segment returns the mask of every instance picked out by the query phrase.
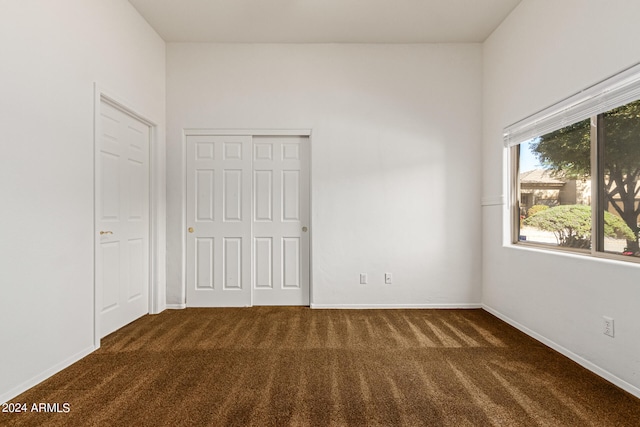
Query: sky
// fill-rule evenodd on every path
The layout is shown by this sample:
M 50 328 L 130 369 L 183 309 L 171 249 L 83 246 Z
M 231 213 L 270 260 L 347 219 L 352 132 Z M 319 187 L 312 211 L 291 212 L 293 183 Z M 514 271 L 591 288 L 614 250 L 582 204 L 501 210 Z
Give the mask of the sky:
M 520 154 L 520 172 L 532 171 L 530 170 L 542 168 L 539 163 L 536 156 L 531 152 L 530 144 L 535 141 L 532 140 L 521 143 Z

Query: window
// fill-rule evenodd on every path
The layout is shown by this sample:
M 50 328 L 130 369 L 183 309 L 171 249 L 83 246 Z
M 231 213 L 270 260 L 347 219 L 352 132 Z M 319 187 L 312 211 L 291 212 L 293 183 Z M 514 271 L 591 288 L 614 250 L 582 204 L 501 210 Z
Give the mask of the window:
M 598 222 L 602 224 L 598 245 L 599 249 L 605 252 L 636 256 L 640 256 L 640 250 L 638 244 L 639 231 L 638 220 L 640 212 L 639 199 L 640 181 L 640 101 L 635 101 L 597 116 L 597 153 L 599 184 L 599 203 Z M 626 242 L 626 247 L 620 244 L 621 240 Z
M 640 203 L 640 66 L 636 66 L 505 129 L 505 145 L 510 148 L 512 228 L 512 243 L 536 245 L 574 251 L 587 254 L 640 261 L 639 235 Z
M 579 249 L 589 249 L 591 245 L 591 223 L 592 211 L 591 207 L 590 122 L 585 120 L 519 144 L 519 224 L 518 240 Z

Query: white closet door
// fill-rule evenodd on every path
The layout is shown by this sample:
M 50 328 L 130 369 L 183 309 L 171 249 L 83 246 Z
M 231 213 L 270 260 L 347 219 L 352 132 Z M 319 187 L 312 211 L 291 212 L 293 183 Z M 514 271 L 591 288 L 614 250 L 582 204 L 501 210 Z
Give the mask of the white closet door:
M 95 253 L 97 301 L 96 305 L 100 311 L 100 333 L 102 337 L 148 313 L 149 289 L 149 155 L 150 131 L 149 126 L 103 101 L 100 106 L 96 145 L 96 249 Z
M 251 146 L 251 136 L 187 136 L 187 218 L 186 261 L 187 305 L 193 307 L 250 306 L 251 302 Z
M 310 249 L 309 226 L 309 137 L 287 136 L 283 137 L 253 137 L 253 260 L 253 305 L 309 305 L 309 253 Z

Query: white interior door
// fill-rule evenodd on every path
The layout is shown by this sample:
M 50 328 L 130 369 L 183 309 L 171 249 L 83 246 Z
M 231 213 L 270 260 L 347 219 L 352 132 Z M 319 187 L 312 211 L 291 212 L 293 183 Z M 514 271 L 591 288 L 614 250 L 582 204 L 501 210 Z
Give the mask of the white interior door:
M 253 157 L 253 305 L 309 305 L 309 151 L 309 138 L 296 136 L 279 136 L 277 137 L 254 137 Z
M 103 337 L 147 313 L 149 301 L 149 159 L 150 127 L 104 101 L 100 105 L 100 116 L 97 123 L 96 154 L 96 244 L 95 254 L 96 282 L 96 305 L 100 313 L 100 336 Z
M 251 269 L 250 265 L 251 247 L 251 221 L 250 217 L 251 195 L 251 136 L 187 136 L 187 223 L 186 256 L 187 306 L 199 307 L 251 306 Z
M 309 305 L 309 264 L 310 260 L 309 203 L 309 138 L 296 136 L 261 137 L 241 136 L 187 136 L 186 267 L 187 305 L 191 307 L 211 307 L 265 305 Z

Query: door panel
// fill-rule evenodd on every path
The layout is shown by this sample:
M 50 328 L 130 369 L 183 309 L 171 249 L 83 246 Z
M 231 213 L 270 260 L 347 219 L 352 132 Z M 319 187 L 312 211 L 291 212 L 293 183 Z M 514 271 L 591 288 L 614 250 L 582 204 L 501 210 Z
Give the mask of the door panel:
M 214 243 L 214 238 L 208 238 L 195 238 L 196 246 L 196 261 L 196 284 L 195 282 L 196 289 L 214 289 L 213 278 Z
M 99 212 L 99 220 L 107 222 L 119 220 L 120 206 L 120 188 L 119 171 L 120 155 L 104 151 L 100 151 L 100 164 L 102 172 L 101 176 L 105 178 L 101 180 L 101 192 Z M 119 152 L 120 150 L 115 151 Z
M 144 258 L 145 254 L 145 244 L 144 239 L 131 239 L 128 241 L 129 259 L 129 283 L 128 302 L 143 297 L 143 293 L 145 290 L 144 284 L 146 263 Z M 144 295 L 145 298 L 148 295 Z
M 100 332 L 101 338 L 149 312 L 148 311 L 149 274 L 149 155 L 150 127 L 102 100 L 100 106 L 100 118 L 97 124 L 96 154 L 98 158 L 96 166 L 96 287 L 99 291 L 97 306 L 100 312 Z
M 289 221 L 300 222 L 300 204 L 299 200 L 300 194 L 299 176 L 300 172 L 297 170 L 283 170 L 282 175 L 282 221 Z
M 224 222 L 242 222 L 242 212 L 243 208 L 242 203 L 242 192 L 243 170 L 224 170 L 223 175 L 224 189 L 223 187 L 224 197 Z
M 187 229 L 187 254 L 186 270 L 187 290 L 187 305 L 193 307 L 251 306 L 251 288 L 250 284 L 251 270 L 251 223 L 250 219 L 251 205 L 251 138 L 246 136 L 187 136 Z
M 242 250 L 242 238 L 224 238 L 224 251 L 223 255 L 224 261 L 224 281 L 223 281 L 225 289 L 242 289 L 242 273 L 243 269 Z
M 255 200 L 253 224 L 254 264 L 253 297 L 254 305 L 309 305 L 309 174 L 309 137 L 286 136 L 284 137 L 254 137 L 253 164 Z
M 118 305 L 120 270 L 120 244 L 117 242 L 106 242 L 100 244 L 100 256 L 102 264 L 108 268 L 103 268 L 103 274 L 101 275 L 103 296 L 102 303 L 102 310 L 112 309 Z
M 282 269 L 283 273 L 282 284 L 282 288 L 300 288 L 300 238 L 293 237 L 282 238 L 282 249 L 283 253 L 282 260 Z
M 272 205 L 273 199 L 273 171 L 268 170 L 264 171 L 254 171 L 254 221 L 272 221 L 273 209 Z
M 261 237 L 259 238 L 254 238 L 254 279 L 256 288 L 273 288 L 273 245 L 271 237 Z
M 195 186 L 196 185 L 195 191 L 197 195 L 196 200 L 196 221 L 215 221 L 214 214 L 214 170 L 196 170 Z

